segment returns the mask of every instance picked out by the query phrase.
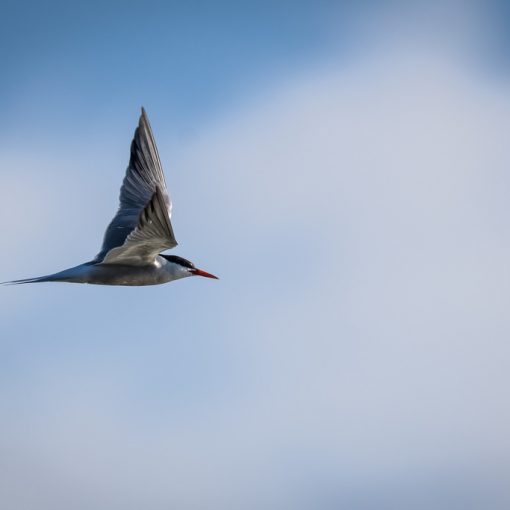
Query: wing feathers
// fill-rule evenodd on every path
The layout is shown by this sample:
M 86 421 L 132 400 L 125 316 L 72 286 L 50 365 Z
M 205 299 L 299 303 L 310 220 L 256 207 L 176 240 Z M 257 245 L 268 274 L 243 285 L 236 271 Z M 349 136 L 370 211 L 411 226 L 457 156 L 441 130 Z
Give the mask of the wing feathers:
M 126 242 L 128 237 L 139 227 L 139 221 L 147 206 L 157 195 L 158 209 L 157 215 L 161 224 L 165 224 L 168 238 L 175 247 L 176 243 L 170 221 L 171 205 L 159 156 L 154 137 L 145 111 L 143 107 L 138 126 L 135 131 L 130 150 L 130 160 L 120 192 L 120 203 L 118 211 L 106 230 L 101 251 L 94 260 L 100 262 L 112 249 L 120 247 Z M 151 231 L 146 224 L 146 232 Z
M 159 188 L 156 188 L 154 195 L 140 215 L 137 227 L 128 235 L 123 245 L 119 247 L 115 247 L 106 254 L 102 263 L 109 264 L 142 264 L 149 263 L 162 251 L 175 247 L 177 243 L 175 239 L 170 221 L 168 217 L 166 206 L 163 194 Z

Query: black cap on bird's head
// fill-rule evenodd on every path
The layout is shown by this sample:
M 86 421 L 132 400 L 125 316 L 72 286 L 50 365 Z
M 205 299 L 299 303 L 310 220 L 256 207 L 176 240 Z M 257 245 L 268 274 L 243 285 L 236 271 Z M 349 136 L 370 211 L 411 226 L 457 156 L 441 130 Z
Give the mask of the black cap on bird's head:
M 196 268 L 194 264 L 190 261 L 181 257 L 173 255 L 169 255 L 161 254 L 167 261 L 177 264 L 188 269 L 191 274 L 195 276 L 201 276 L 209 278 L 217 279 L 219 278 L 205 271 Z

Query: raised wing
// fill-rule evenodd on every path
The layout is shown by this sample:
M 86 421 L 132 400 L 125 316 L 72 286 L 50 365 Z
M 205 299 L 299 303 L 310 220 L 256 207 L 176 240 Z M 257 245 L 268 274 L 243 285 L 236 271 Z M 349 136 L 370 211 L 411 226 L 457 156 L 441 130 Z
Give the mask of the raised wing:
M 177 245 L 170 222 L 171 210 L 171 204 L 166 187 L 165 180 L 155 141 L 152 132 L 145 110 L 142 108 L 139 124 L 135 132 L 131 147 L 130 160 L 120 192 L 120 203 L 118 211 L 106 230 L 101 250 L 94 261 L 101 262 L 111 250 L 123 246 L 131 234 L 138 230 L 137 238 L 141 240 L 140 228 L 143 214 L 154 214 L 149 211 L 149 206 L 156 198 L 157 204 L 152 205 L 157 208 L 159 221 L 164 221 L 159 217 L 164 214 L 166 227 L 166 240 L 160 246 L 164 246 L 161 251 Z M 154 227 L 150 228 L 146 226 L 143 230 L 145 236 L 150 232 L 154 232 Z M 144 242 L 149 242 L 149 238 L 145 237 Z
M 163 194 L 158 186 L 155 192 L 147 205 L 140 215 L 138 225 L 127 237 L 125 241 L 121 246 L 113 248 L 107 253 L 102 262 L 104 264 L 122 264 L 135 265 L 149 263 L 161 252 L 165 250 L 177 246 L 175 240 L 171 224 L 168 216 L 167 209 Z

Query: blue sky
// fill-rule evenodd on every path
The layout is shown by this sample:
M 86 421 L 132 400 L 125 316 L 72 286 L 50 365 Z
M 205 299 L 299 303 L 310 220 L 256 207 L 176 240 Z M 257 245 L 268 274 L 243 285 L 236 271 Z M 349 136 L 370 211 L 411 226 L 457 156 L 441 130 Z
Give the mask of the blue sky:
M 11 509 L 267 509 L 508 509 L 510 446 L 508 439 L 509 332 L 508 141 L 510 97 L 506 59 L 507 33 L 501 2 L 382 2 L 172 3 L 4 4 L 0 34 L 2 55 L 0 164 L 2 251 L 0 280 L 47 274 L 88 260 L 98 252 L 104 230 L 113 214 L 141 104 L 148 109 L 174 204 L 173 223 L 179 246 L 174 252 L 221 277 L 219 282 L 196 278 L 152 288 L 114 288 L 49 284 L 0 288 L 0 469 L 2 508 Z
M 85 112 L 111 118 L 143 100 L 148 108 L 157 108 L 172 116 L 184 131 L 198 121 L 238 101 L 243 94 L 253 94 L 259 86 L 266 86 L 304 59 L 316 57 L 331 37 L 333 30 L 326 30 L 328 13 L 343 12 L 349 17 L 352 7 L 335 6 L 335 2 L 303 3 L 298 6 L 291 2 L 240 3 L 236 2 L 149 2 L 142 6 L 137 2 L 90 3 L 79 5 L 66 2 L 41 5 L 20 3 L 10 9 L 4 19 L 3 44 L 10 80 L 2 84 L 4 107 L 11 114 L 20 112 L 15 103 L 27 101 L 26 95 L 39 95 L 30 101 L 31 118 L 46 115 L 51 119 L 67 118 L 66 113 L 83 116 Z M 39 105 L 34 113 L 32 101 Z

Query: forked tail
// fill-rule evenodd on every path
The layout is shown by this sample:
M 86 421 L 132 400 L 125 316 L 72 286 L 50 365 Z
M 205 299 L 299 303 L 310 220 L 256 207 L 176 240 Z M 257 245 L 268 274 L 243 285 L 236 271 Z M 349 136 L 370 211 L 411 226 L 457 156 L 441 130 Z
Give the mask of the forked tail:
M 43 277 L 39 277 L 23 279 L 10 281 L 2 282 L 0 282 L 0 285 L 16 285 L 29 283 L 44 282 L 53 281 L 46 276 Z
M 87 276 L 90 271 L 90 267 L 94 264 L 91 261 L 53 274 L 37 277 L 9 281 L 0 283 L 0 285 L 15 285 L 31 283 L 46 282 L 64 282 L 87 283 Z

